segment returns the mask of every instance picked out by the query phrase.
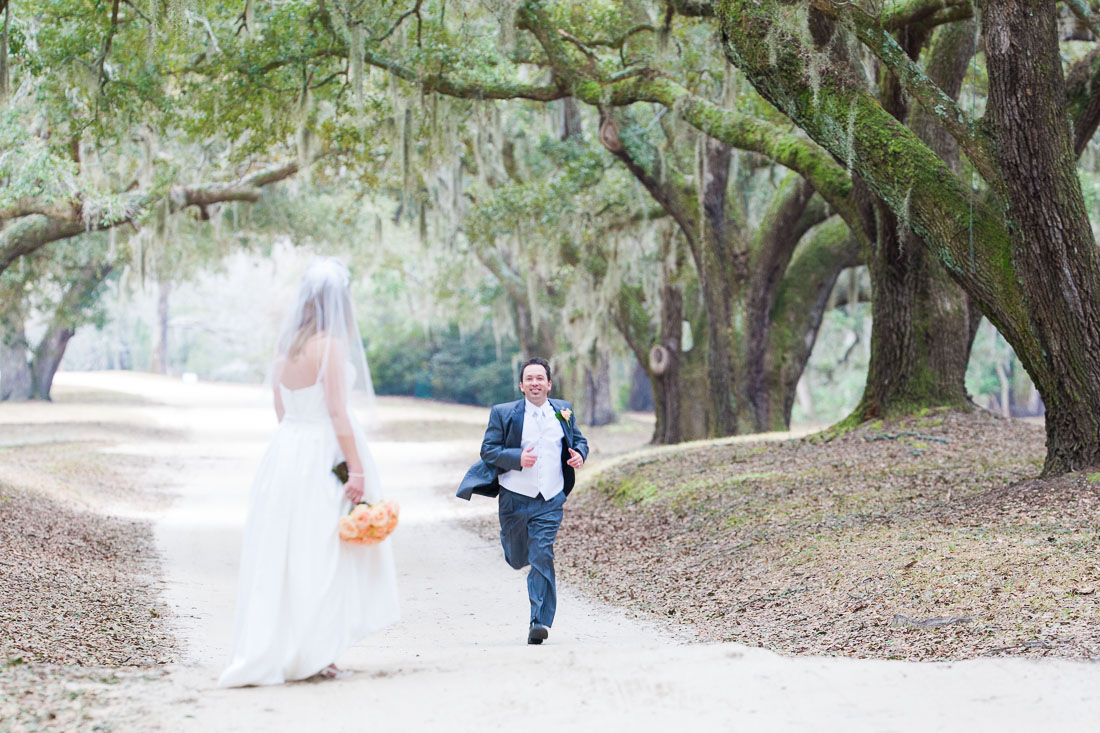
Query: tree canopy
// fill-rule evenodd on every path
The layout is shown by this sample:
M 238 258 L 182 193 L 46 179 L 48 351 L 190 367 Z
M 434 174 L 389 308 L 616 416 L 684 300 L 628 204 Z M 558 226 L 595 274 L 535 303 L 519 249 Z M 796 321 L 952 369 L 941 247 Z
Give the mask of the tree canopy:
M 445 320 L 465 311 L 514 334 L 521 353 L 549 353 L 585 366 L 570 386 L 594 404 L 606 402 L 608 358 L 628 353 L 641 365 L 655 394 L 660 442 L 786 427 L 822 322 L 839 301 L 834 287 L 844 270 L 866 265 L 874 319 L 867 386 L 849 423 L 942 404 L 969 409 L 964 377 L 981 314 L 997 327 L 1033 381 L 1047 409 L 1049 474 L 1100 463 L 1100 314 L 1096 313 L 1100 266 L 1091 224 L 1093 189 L 1082 186 L 1079 167 L 1100 118 L 1096 16 L 1085 3 L 992 3 L 978 17 L 969 1 L 907 0 L 871 6 L 818 0 L 490 0 L 486 2 L 307 0 L 226 5 L 208 0 L 4 1 L 0 121 L 0 274 L 4 275 L 7 347 L 17 347 L 26 313 L 50 311 L 44 296 L 94 315 L 95 285 L 126 267 L 146 268 L 165 289 L 222 250 L 200 244 L 226 211 L 257 205 L 265 236 L 292 230 L 351 248 L 364 266 L 393 268 Z M 299 223 L 290 224 L 262 199 L 289 195 Z M 415 240 L 382 236 L 383 227 L 399 227 Z M 50 289 L 59 275 L 75 287 Z

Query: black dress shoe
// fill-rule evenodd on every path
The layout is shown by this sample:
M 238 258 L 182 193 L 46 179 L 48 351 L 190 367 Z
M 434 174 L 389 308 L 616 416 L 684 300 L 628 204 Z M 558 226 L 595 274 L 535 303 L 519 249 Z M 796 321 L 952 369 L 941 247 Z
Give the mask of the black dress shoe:
M 540 624 L 533 622 L 530 627 L 528 637 L 528 644 L 538 645 L 548 638 L 548 628 Z

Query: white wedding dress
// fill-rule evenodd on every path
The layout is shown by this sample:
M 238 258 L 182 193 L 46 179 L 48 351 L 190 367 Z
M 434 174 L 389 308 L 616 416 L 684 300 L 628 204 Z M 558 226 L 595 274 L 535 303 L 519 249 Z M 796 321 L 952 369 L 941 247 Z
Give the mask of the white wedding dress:
M 244 536 L 231 661 L 217 683 L 223 687 L 275 684 L 310 677 L 330 664 L 355 641 L 399 619 L 396 582 L 390 539 L 373 546 L 354 545 L 338 540 L 338 519 L 352 508 L 331 468 L 343 459 L 326 405 L 322 382 L 295 391 L 279 384 L 285 414 L 254 478 Z M 365 501 L 374 502 L 382 498 L 378 475 L 361 427 L 351 420 L 365 476 Z

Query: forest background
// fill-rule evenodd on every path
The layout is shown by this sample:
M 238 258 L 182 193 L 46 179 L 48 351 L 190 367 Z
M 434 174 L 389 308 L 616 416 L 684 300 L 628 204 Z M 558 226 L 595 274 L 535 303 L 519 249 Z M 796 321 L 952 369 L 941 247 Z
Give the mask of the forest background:
M 897 287 L 875 269 L 892 241 L 903 259 L 919 249 L 918 195 L 859 212 L 860 156 L 854 105 L 843 127 L 848 151 L 818 148 L 811 128 L 774 104 L 732 60 L 718 8 L 737 4 L 665 2 L 246 2 L 235 8 L 212 2 L 57 0 L 31 3 L 5 2 L 0 68 L 3 116 L 0 395 L 7 400 L 47 397 L 55 369 L 127 368 L 221 380 L 261 381 L 280 313 L 296 274 L 314 253 L 337 254 L 352 264 L 364 336 L 378 391 L 486 405 L 515 396 L 516 364 L 531 353 L 554 356 L 560 394 L 577 402 L 587 423 L 606 424 L 621 410 L 658 408 L 657 443 L 787 427 L 791 421 L 830 423 L 867 409 L 875 316 L 872 297 Z M 764 45 L 771 64 L 783 33 L 803 45 L 799 71 L 817 105 L 831 53 L 860 68 L 868 92 L 917 130 L 924 100 L 916 86 L 899 91 L 894 63 L 859 34 L 864 19 L 890 29 L 934 77 L 936 59 L 950 57 L 955 77 L 938 81 L 975 120 L 988 106 L 989 78 L 979 25 L 968 3 L 914 3 L 862 10 L 838 22 L 817 5 L 783 4 Z M 1042 415 L 1040 396 L 1012 347 L 971 302 L 962 365 L 950 378 L 965 384 L 946 399 L 932 387 L 915 402 L 949 403 L 963 391 L 978 404 L 1006 415 Z M 1067 69 L 1093 63 L 1095 37 L 1089 8 L 1051 5 L 1058 50 Z M 984 160 L 964 146 L 943 156 L 969 185 L 972 259 L 974 207 L 999 193 L 981 181 Z M 1089 215 L 1100 201 L 1097 154 L 1090 137 L 1081 141 L 1076 174 Z M 918 302 L 900 318 L 929 343 L 944 335 Z M 914 261 L 886 268 L 937 283 L 947 278 Z M 935 360 L 934 347 L 895 362 Z M 826 43 L 816 26 L 833 23 Z
M 477 409 L 390 399 L 381 435 L 426 460 L 409 498 L 448 507 L 404 529 L 425 572 L 450 571 L 454 535 L 477 504 L 455 506 L 452 487 L 481 440 L 485 405 L 516 398 L 517 366 L 529 355 L 551 356 L 556 394 L 572 401 L 594 449 L 583 489 L 572 496 L 559 542 L 564 583 L 634 613 L 691 626 L 698 638 L 800 654 L 941 661 L 994 655 L 1097 659 L 1097 552 L 1100 540 L 1100 144 L 1100 1 L 1078 0 L 237 0 L 0 0 L 0 488 L 4 675 L 0 704 L 38 730 L 53 710 L 34 701 L 42 693 L 75 706 L 65 675 L 161 665 L 175 643 L 148 577 L 183 578 L 207 552 L 157 550 L 152 522 L 109 516 L 118 502 L 176 502 L 235 549 L 239 530 L 197 501 L 222 492 L 243 501 L 245 458 L 272 415 L 263 400 L 244 429 L 232 394 L 262 396 L 261 389 L 194 381 L 263 382 L 282 314 L 308 261 L 321 253 L 347 261 L 377 391 L 479 405 Z M 1023 700 L 1032 716 L 1092 704 L 1085 695 L 1045 708 L 1005 687 L 978 707 L 1025 725 L 1006 700 Z M 1074 686 L 1006 671 L 1016 684 L 1078 695 Z M 492 546 L 500 533 L 490 505 L 472 526 Z M 48 405 L 58 369 L 155 371 L 65 375 Z M 178 700 L 207 699 L 210 673 Z M 439 611 L 426 602 L 421 630 L 438 630 Z M 561 673 L 601 699 L 589 676 Z M 814 436 L 787 441 L 793 423 Z M 182 561 L 156 568 L 158 551 Z M 1092 666 L 1070 673 L 1087 686 Z M 461 461 L 436 453 L 448 441 Z

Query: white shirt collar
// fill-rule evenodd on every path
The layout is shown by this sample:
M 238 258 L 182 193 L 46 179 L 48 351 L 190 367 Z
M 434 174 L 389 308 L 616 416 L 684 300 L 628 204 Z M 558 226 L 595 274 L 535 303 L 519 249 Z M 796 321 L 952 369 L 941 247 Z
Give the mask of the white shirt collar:
M 525 397 L 524 399 L 525 405 L 525 412 L 529 414 L 533 414 L 537 412 L 540 412 L 544 414 L 552 414 L 554 409 L 551 405 L 548 398 L 541 407 L 537 407 Z

